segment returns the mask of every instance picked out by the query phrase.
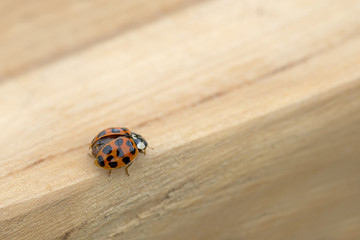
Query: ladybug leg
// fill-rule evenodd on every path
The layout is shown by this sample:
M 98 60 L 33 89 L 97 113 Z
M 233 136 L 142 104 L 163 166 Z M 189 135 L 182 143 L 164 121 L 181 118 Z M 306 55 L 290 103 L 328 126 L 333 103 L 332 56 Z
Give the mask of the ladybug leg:
M 111 169 L 109 169 L 108 175 L 110 178 L 111 173 Z
M 128 170 L 129 167 L 131 166 L 132 162 L 130 164 L 126 165 L 125 170 L 126 170 L 126 174 L 129 176 L 130 176 Z
M 141 150 L 143 149 L 139 149 L 139 152 L 145 155 L 146 155 L 146 149 Z
M 142 150 L 139 151 L 142 153 L 145 155 L 146 155 L 146 148 Z M 154 150 L 154 148 L 148 146 L 148 148 L 151 148 L 149 149 Z

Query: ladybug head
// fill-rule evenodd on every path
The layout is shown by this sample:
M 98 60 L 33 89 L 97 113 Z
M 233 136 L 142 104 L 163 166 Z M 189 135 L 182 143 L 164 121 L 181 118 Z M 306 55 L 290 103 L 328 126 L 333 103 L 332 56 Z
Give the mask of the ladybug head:
M 140 152 L 141 152 L 145 153 L 146 147 L 147 149 L 148 144 L 144 138 L 140 135 L 136 133 L 133 132 L 132 131 L 131 136 L 133 139 L 136 145 Z

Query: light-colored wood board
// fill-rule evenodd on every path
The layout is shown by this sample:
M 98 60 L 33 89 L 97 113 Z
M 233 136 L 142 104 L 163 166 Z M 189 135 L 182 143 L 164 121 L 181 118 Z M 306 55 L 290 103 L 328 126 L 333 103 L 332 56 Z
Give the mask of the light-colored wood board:
M 0 4 L 0 81 L 17 75 L 53 61 L 64 56 L 73 54 L 107 39 L 123 33 L 167 15 L 200 2 L 196 0 L 159 0 L 151 2 L 144 0 L 120 1 L 105 1 L 92 0 L 88 1 L 36 0 L 2 0 Z
M 349 239 L 358 236 L 359 209 L 355 203 L 359 198 L 358 185 L 359 126 L 359 88 L 360 74 L 358 66 L 360 51 L 359 20 L 357 16 L 360 6 L 356 1 L 313 1 L 271 2 L 209 1 L 173 14 L 66 58 L 1 83 L 0 90 L 0 111 L 5 113 L 0 120 L 3 133 L 0 137 L 2 156 L 0 161 L 8 166 L 0 170 L 1 209 L 0 216 L 3 238 L 58 238 L 85 239 L 117 238 L 136 239 L 148 237 L 167 239 L 171 236 L 186 237 L 192 232 L 194 239 L 211 238 L 227 239 L 245 237 L 260 239 L 270 235 L 277 239 L 312 239 L 340 236 Z M 154 150 L 136 160 L 130 170 L 131 177 L 127 177 L 121 169 L 108 178 L 106 172 L 93 165 L 93 159 L 87 155 L 88 142 L 102 128 L 115 125 L 127 126 L 145 135 Z M 316 234 L 309 230 L 308 226 L 317 226 Z M 214 218 L 221 215 L 224 220 Z
M 297 239 L 357 239 L 360 235 L 360 206 L 356 203 L 360 202 L 359 175 L 360 165 L 358 144 L 360 137 L 360 128 L 359 99 L 360 84 L 356 83 L 346 90 L 320 96 L 316 100 L 312 99 L 289 109 L 283 109 L 268 116 L 272 119 L 257 119 L 249 125 L 233 128 L 226 132 L 223 137 L 201 139 L 187 147 L 195 153 L 190 156 L 194 162 L 205 161 L 210 165 L 201 172 L 189 170 L 190 180 L 178 185 L 169 191 L 157 204 L 140 206 L 136 214 L 132 211 L 112 217 L 99 227 L 110 237 L 122 239 Z M 75 239 L 86 233 L 94 239 L 98 238 L 96 224 L 99 222 L 95 221 L 70 232 Z M 193 163 L 194 169 L 199 170 L 200 163 Z M 177 159 L 186 158 L 185 154 Z M 337 112 L 336 118 L 333 111 Z

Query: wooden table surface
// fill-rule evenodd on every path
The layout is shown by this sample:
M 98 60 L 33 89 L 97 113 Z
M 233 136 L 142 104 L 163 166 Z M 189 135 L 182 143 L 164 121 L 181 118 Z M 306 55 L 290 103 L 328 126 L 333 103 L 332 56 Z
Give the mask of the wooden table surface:
M 232 0 L 85 1 L 1 0 L 0 5 L 0 165 L 0 239 L 269 239 L 360 239 L 360 2 L 356 0 L 271 0 L 240 1 Z M 116 169 L 109 178 L 106 170 L 96 167 L 88 149 L 90 141 L 102 128 L 124 126 L 143 135 L 154 149 L 137 158 L 129 169 L 130 178 L 123 169 Z

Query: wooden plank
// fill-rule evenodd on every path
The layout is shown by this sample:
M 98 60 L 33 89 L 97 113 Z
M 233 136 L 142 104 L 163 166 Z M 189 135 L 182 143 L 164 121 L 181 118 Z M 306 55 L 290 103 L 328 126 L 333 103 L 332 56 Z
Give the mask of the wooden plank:
M 197 3 L 197 0 L 160 0 L 150 3 L 146 0 L 124 1 L 117 1 L 111 0 L 106 2 L 97 0 L 86 1 L 54 0 L 50 1 L 44 0 L 29 1 L 25 0 L 2 0 L 0 4 L 0 53 L 0 80 L 15 76 L 65 56 L 90 47 L 100 42 L 152 21 L 163 16 Z
M 206 2 L 173 14 L 73 55 L 1 83 L 0 92 L 0 111 L 4 113 L 0 121 L 1 163 L 7 166 L 0 170 L 0 225 L 1 239 L 57 238 L 70 239 L 243 239 L 356 239 L 359 235 L 359 152 L 360 128 L 360 72 L 358 65 L 360 50 L 359 19 L 357 15 L 360 5 L 357 1 L 284 1 L 259 1 L 250 3 L 218 0 Z M 106 172 L 93 165 L 93 159 L 87 155 L 89 142 L 100 129 L 114 125 L 127 126 L 145 136 L 154 150 L 136 160 L 128 178 L 121 169 L 108 178 Z

